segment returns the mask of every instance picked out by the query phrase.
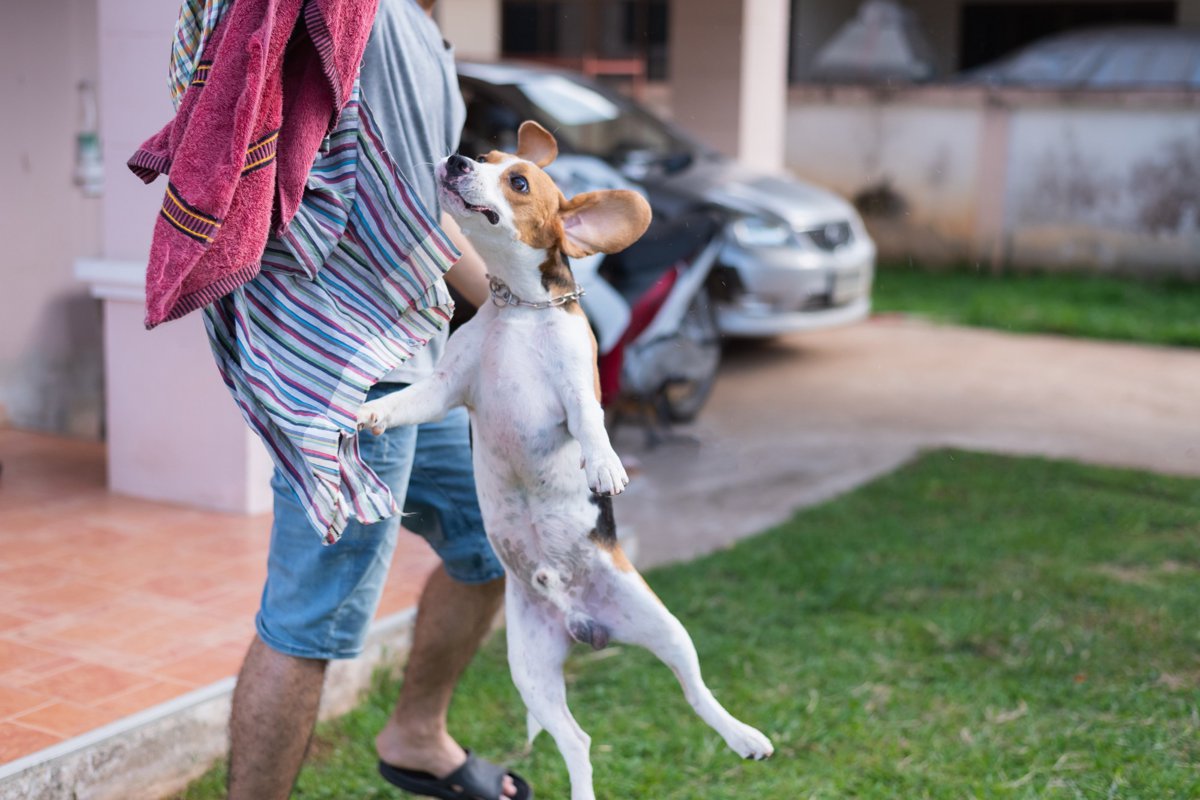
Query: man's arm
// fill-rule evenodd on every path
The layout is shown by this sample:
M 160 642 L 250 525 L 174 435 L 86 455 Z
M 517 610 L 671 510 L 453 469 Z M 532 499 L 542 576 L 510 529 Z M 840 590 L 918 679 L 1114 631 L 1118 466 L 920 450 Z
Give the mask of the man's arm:
M 469 302 L 478 308 L 483 306 L 488 301 L 490 293 L 486 264 L 452 217 L 443 211 L 440 222 L 443 229 L 463 255 L 445 276 L 446 281 Z

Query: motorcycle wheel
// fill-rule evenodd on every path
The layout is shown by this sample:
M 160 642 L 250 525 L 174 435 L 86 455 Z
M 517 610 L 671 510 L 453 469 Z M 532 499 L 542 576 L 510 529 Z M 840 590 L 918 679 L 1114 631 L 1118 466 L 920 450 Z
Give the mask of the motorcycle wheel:
M 660 409 L 671 422 L 685 423 L 694 420 L 706 402 L 715 384 L 721 356 L 721 342 L 715 309 L 707 290 L 700 288 L 681 322 L 678 338 L 679 351 L 676 355 L 676 363 L 684 366 L 684 375 L 673 377 L 667 381 L 660 393 L 659 400 Z

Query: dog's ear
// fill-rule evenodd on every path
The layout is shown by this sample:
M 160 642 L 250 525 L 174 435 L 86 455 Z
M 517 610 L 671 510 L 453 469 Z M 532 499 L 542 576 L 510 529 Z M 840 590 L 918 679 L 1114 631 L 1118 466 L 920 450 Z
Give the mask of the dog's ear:
M 553 135 L 539 124 L 531 120 L 527 120 L 521 124 L 518 133 L 518 140 L 517 157 L 530 161 L 540 167 L 548 166 L 557 156 L 558 150 L 556 141 Z
M 651 209 L 646 200 L 636 192 L 628 190 L 602 190 L 582 193 L 561 204 L 559 212 L 564 231 L 563 251 L 570 257 L 580 258 L 596 253 L 613 253 L 621 251 L 641 237 L 651 221 Z

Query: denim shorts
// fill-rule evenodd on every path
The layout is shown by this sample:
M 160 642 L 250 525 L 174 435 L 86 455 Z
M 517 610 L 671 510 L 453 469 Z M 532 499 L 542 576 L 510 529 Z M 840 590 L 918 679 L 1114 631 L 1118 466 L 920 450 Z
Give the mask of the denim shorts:
M 255 624 L 262 642 L 283 654 L 312 659 L 351 659 L 359 654 L 379 602 L 397 539 L 399 520 L 394 517 L 369 526 L 352 520 L 337 543 L 326 546 L 311 527 L 295 493 L 277 470 L 273 478 L 274 516 L 268 559 L 268 574 Z M 503 576 L 503 568 L 486 539 L 477 499 L 471 459 L 467 410 L 457 407 L 440 422 L 391 429 L 378 436 L 361 433 L 360 451 L 367 464 L 389 485 L 398 503 L 420 514 L 405 518 L 406 528 L 419 531 L 439 555 L 449 576 L 463 583 L 484 583 Z M 404 387 L 400 384 L 378 384 L 367 395 L 371 400 Z

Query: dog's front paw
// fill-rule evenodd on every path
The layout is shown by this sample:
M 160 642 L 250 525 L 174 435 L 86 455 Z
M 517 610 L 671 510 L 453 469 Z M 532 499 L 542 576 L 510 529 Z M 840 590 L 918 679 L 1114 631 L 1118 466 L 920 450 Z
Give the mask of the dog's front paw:
M 595 493 L 601 495 L 615 495 L 621 493 L 628 484 L 629 479 L 625 469 L 616 453 L 610 450 L 608 453 L 585 456 L 582 465 L 585 470 L 589 487 Z
M 365 403 L 361 406 L 357 415 L 357 426 L 358 430 L 370 429 L 373 434 L 377 435 L 383 433 L 389 426 L 389 408 L 386 398 Z
M 736 726 L 731 730 L 722 733 L 730 748 L 744 758 L 756 760 L 764 760 L 773 755 L 774 747 L 768 738 L 758 730 L 748 725 L 738 722 Z

